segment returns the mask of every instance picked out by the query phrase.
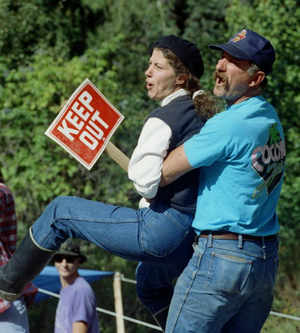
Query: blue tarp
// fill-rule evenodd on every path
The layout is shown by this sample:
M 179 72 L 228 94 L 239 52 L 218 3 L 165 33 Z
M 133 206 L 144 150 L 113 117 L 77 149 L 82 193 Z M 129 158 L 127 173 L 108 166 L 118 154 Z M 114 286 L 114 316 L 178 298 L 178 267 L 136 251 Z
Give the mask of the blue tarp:
M 33 282 L 38 288 L 44 289 L 51 292 L 59 294 L 60 289 L 61 285 L 58 272 L 55 266 L 46 266 L 43 271 L 39 275 L 39 276 L 34 279 Z M 110 272 L 94 270 L 84 269 L 79 269 L 78 271 L 79 275 L 83 277 L 90 283 L 104 278 L 115 274 L 114 272 Z M 41 292 L 38 292 L 35 299 L 35 303 L 45 300 L 52 296 L 45 294 Z

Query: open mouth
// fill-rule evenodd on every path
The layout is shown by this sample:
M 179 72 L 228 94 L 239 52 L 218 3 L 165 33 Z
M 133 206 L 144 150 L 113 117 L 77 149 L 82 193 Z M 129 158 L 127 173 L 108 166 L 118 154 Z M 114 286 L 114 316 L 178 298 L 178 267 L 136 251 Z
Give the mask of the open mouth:
M 216 78 L 216 83 L 217 85 L 221 85 L 223 83 L 223 79 L 219 77 Z
M 150 90 L 153 86 L 153 84 L 152 84 L 148 82 L 147 81 L 146 88 L 148 90 Z
M 227 78 L 226 75 L 218 72 L 214 72 L 213 77 L 215 80 L 216 85 L 221 85 L 226 83 L 227 82 Z

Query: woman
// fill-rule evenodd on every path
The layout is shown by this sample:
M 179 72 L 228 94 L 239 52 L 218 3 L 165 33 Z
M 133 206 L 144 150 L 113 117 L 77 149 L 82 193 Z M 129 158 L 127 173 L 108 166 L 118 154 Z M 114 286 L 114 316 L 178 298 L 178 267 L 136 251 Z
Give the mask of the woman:
M 75 197 L 58 197 L 51 202 L 37 221 L 32 226 L 9 263 L 0 272 L 0 297 L 14 299 L 22 290 L 23 286 L 40 272 L 63 242 L 70 237 L 84 239 L 120 257 L 142 262 L 137 269 L 138 293 L 152 314 L 157 314 L 157 320 L 164 326 L 167 308 L 172 295 L 172 280 L 179 275 L 192 255 L 192 243 L 195 235 L 191 227 L 194 214 L 197 194 L 198 170 L 185 175 L 169 186 L 159 188 L 161 169 L 165 155 L 199 131 L 207 120 L 217 112 L 214 98 L 201 90 L 199 79 L 203 73 L 203 63 L 198 48 L 192 43 L 177 36 L 165 36 L 155 41 L 151 48 L 149 66 L 145 73 L 148 93 L 151 99 L 159 101 L 161 106 L 150 114 L 142 130 L 137 147 L 133 153 L 129 167 L 129 175 L 138 191 L 145 199 L 146 205 L 138 210 L 114 206 Z M 151 277 L 147 275 L 151 270 Z

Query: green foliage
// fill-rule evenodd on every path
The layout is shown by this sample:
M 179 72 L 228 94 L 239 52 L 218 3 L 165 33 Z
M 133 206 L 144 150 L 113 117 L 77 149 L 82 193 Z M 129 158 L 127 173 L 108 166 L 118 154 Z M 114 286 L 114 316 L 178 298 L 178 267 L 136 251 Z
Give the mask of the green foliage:
M 102 169 L 99 164 L 97 180 L 91 179 L 90 174 L 80 166 L 62 149 L 52 142 L 43 134 L 58 113 L 61 105 L 87 76 L 108 96 L 118 90 L 118 85 L 115 80 L 116 76 L 116 67 L 110 63 L 109 59 L 114 51 L 114 43 L 119 43 L 119 38 L 112 39 L 109 45 L 104 43 L 102 49 L 88 49 L 85 54 L 80 57 L 75 57 L 66 63 L 61 58 L 55 59 L 45 53 L 35 55 L 30 66 L 10 70 L 5 79 L 5 88 L 1 92 L 1 99 L 4 111 L 0 115 L 2 130 L 0 134 L 1 140 L 6 149 L 1 152 L 1 159 L 5 168 L 12 187 L 15 191 L 19 217 L 22 221 L 31 223 L 41 210 L 40 205 L 42 206 L 56 196 L 61 195 L 84 195 L 93 198 L 104 198 L 106 194 L 106 188 L 111 191 L 107 181 L 114 177 L 111 172 L 106 165 Z M 125 198 L 130 186 L 125 186 L 120 196 Z M 120 182 L 125 180 L 125 173 L 118 172 Z M 28 210 L 28 206 L 32 206 L 32 211 Z
M 27 64 L 33 54 L 45 50 L 49 51 L 65 59 L 74 56 L 82 54 L 86 47 L 86 41 L 88 32 L 94 31 L 96 21 L 104 15 L 101 10 L 92 11 L 87 4 L 83 5 L 80 0 L 29 0 L 25 1 L 19 0 L 1 0 L 0 7 L 0 48 L 1 56 L 7 60 L 10 68 L 22 64 Z
M 220 1 L 216 0 L 208 1 L 203 0 L 199 1 L 195 0 L 190 0 L 185 2 L 187 3 L 186 12 L 187 16 L 185 22 L 185 28 L 183 36 L 184 37 L 196 43 L 200 50 L 205 67 L 204 75 L 200 80 L 205 89 L 212 90 L 214 85 L 214 82 L 212 76 L 219 54 L 219 53 L 211 50 L 207 45 L 214 43 L 224 43 L 224 35 L 227 31 L 227 25 L 224 19 L 229 1 Z
M 299 321 L 297 321 L 289 319 L 282 319 L 282 318 L 270 315 L 263 328 L 261 332 L 262 333 L 276 333 L 281 332 L 298 333 L 300 330 L 300 326 Z
M 230 1 L 178 0 L 165 1 L 159 0 L 142 1 L 110 0 L 0 0 L 0 154 L 1 168 L 16 198 L 20 238 L 52 199 L 60 195 L 75 195 L 87 198 L 135 208 L 139 198 L 125 172 L 104 153 L 91 171 L 87 171 L 61 148 L 43 134 L 58 113 L 61 105 L 85 78 L 89 78 L 126 118 L 111 140 L 130 157 L 146 116 L 157 104 L 149 100 L 145 88 L 145 70 L 147 66 L 149 49 L 154 40 L 161 35 L 175 34 L 191 40 L 200 48 L 205 66 L 205 75 L 200 79 L 205 89 L 211 90 L 213 86 L 212 75 L 219 53 L 208 49 L 209 43 L 223 43 L 236 32 L 246 27 L 258 32 L 271 40 L 276 50 L 277 58 L 264 94 L 272 103 L 278 112 L 285 129 L 287 152 L 285 181 L 278 209 L 281 226 L 281 262 L 273 311 L 284 312 L 299 316 L 298 303 L 300 256 L 298 235 L 300 231 L 299 190 L 300 185 L 299 164 L 300 125 L 299 120 L 300 91 L 298 87 L 300 79 L 300 27 L 300 0 L 234 0 Z M 127 277 L 134 279 L 135 264 L 109 254 L 87 243 L 84 248 L 90 259 L 88 268 L 119 271 Z M 150 316 L 137 299 L 133 287 L 124 287 L 123 297 L 126 314 L 150 322 Z M 97 297 L 101 302 L 98 306 L 113 310 L 112 281 L 108 279 L 96 285 Z M 278 333 L 278 329 L 288 332 L 299 331 L 299 326 L 285 319 L 270 317 L 262 332 Z M 106 333 L 115 332 L 114 318 L 102 315 L 101 326 Z M 41 324 L 37 310 L 31 310 L 32 328 L 38 330 Z M 133 324 L 126 324 L 127 332 L 149 332 L 149 330 Z M 54 331 L 50 317 L 44 333 Z M 55 303 L 49 311 L 53 314 Z

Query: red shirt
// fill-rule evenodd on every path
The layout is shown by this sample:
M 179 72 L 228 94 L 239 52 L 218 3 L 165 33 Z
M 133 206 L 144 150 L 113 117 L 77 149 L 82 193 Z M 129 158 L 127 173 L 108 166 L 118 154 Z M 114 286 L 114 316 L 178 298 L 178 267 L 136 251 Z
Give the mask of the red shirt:
M 16 249 L 17 239 L 17 220 L 16 216 L 14 199 L 12 194 L 8 187 L 4 184 L 0 182 L 0 267 L 6 264 Z M 27 305 L 33 304 L 35 296 L 37 292 L 37 288 L 30 282 L 24 289 L 22 295 L 24 295 L 26 299 Z M 4 300 L 0 298 L 0 313 L 6 310 L 10 306 L 10 302 Z

